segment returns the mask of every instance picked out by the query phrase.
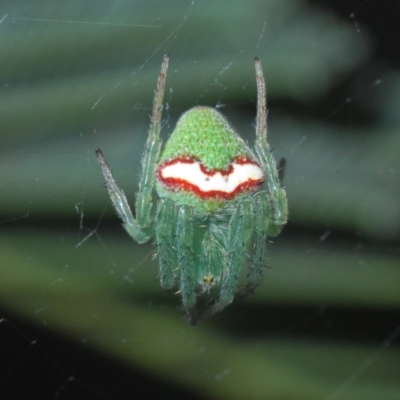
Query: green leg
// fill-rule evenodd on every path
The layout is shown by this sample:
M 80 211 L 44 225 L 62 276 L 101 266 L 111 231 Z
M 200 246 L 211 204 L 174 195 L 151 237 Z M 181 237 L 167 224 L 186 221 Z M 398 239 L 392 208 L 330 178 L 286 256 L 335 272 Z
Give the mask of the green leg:
M 255 147 L 256 154 L 262 163 L 266 178 L 266 183 L 269 191 L 271 212 L 272 216 L 271 221 L 271 225 L 268 233 L 272 236 L 278 235 L 287 220 L 288 214 L 288 210 L 286 194 L 280 183 L 279 175 L 274 158 L 270 150 L 267 139 L 267 118 L 266 95 L 265 82 L 260 62 L 257 58 L 255 64 L 257 84 L 257 95 L 258 99 L 257 110 L 256 136 Z
M 261 282 L 266 264 L 267 233 L 269 226 L 269 212 L 268 205 L 265 201 L 267 193 L 264 191 L 258 193 L 254 196 L 255 210 L 256 217 L 254 222 L 255 226 L 254 237 L 254 255 L 249 277 L 249 283 L 253 288 Z
M 160 72 L 153 102 L 153 110 L 145 152 L 142 162 L 142 170 L 139 182 L 139 189 L 136 201 L 136 218 L 140 226 L 145 227 L 149 226 L 154 215 L 153 202 L 153 192 L 157 162 L 159 159 L 162 144 L 160 136 L 162 112 L 163 108 L 163 99 L 169 60 L 169 56 L 165 54 Z
M 240 274 L 247 257 L 247 253 L 253 236 L 253 202 L 246 200 L 236 206 L 231 217 L 229 224 L 229 229 L 226 238 L 226 244 L 228 255 L 226 271 L 222 279 L 220 293 L 219 297 L 213 306 L 202 313 L 200 313 L 193 318 L 191 322 L 194 323 L 207 318 L 219 312 L 234 300 Z
M 253 200 L 254 214 L 255 214 L 253 232 L 253 257 L 248 276 L 248 282 L 244 288 L 237 293 L 235 300 L 245 296 L 261 283 L 266 265 L 266 257 L 267 235 L 270 221 L 269 216 L 268 203 L 265 202 L 265 198 L 269 195 L 265 190 L 254 194 Z
M 178 262 L 180 270 L 180 287 L 183 305 L 190 315 L 196 303 L 196 285 L 197 287 L 195 268 L 195 257 L 193 251 L 194 236 L 193 227 L 193 208 L 187 205 L 177 206 L 178 212 L 178 218 L 176 236 L 176 243 Z
M 136 218 L 134 217 L 124 193 L 117 185 L 110 168 L 105 159 L 100 149 L 96 149 L 96 155 L 102 169 L 108 191 L 114 207 L 123 222 L 123 226 L 131 237 L 139 243 L 143 243 L 151 239 L 147 232 L 154 218 L 153 195 L 153 191 L 155 179 L 155 170 L 162 146 L 160 135 L 164 91 L 169 59 L 167 55 L 164 57 L 159 76 L 153 103 L 153 110 L 149 132 L 144 156 L 142 162 L 142 170 L 139 182 L 139 190 L 136 201 Z
M 215 306 L 216 307 L 221 309 L 232 302 L 234 298 L 238 283 L 239 276 L 242 269 L 246 262 L 249 246 L 252 239 L 254 226 L 253 228 L 254 216 L 253 203 L 247 200 L 240 203 L 233 213 L 230 221 L 230 225 L 228 233 L 228 244 L 227 248 L 228 252 L 228 273 L 224 276 L 222 284 L 220 296 Z
M 200 257 L 198 261 L 197 276 L 197 281 L 202 287 L 202 293 L 209 291 L 213 285 L 217 283 L 220 278 L 227 263 L 223 244 L 225 235 L 218 225 L 220 225 L 222 221 L 211 221 L 205 229 L 205 231 L 202 237 L 200 248 Z M 207 277 L 213 280 L 207 284 Z
M 123 226 L 131 237 L 139 243 L 143 243 L 149 240 L 150 236 L 145 231 L 144 227 L 140 225 L 133 215 L 123 190 L 119 188 L 111 172 L 111 170 L 103 154 L 100 149 L 96 149 L 96 155 L 102 169 L 108 192 L 114 207 L 118 215 L 123 222 Z
M 177 286 L 179 275 L 176 246 L 176 232 L 174 228 L 176 226 L 177 216 L 177 208 L 174 202 L 169 199 L 161 199 L 158 204 L 156 219 L 155 229 L 157 252 L 159 263 L 159 277 L 161 286 L 166 289 L 171 289 Z

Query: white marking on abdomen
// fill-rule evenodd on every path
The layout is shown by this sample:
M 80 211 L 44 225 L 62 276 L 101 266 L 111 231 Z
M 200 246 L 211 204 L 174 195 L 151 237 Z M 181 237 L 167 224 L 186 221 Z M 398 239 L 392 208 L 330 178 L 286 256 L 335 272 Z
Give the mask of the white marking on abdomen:
M 205 192 L 217 191 L 227 193 L 232 193 L 241 185 L 247 182 L 256 181 L 261 182 L 264 178 L 263 170 L 256 164 L 250 163 L 240 164 L 234 163 L 232 164 L 233 170 L 230 174 L 224 174 L 218 171 L 213 174 L 208 174 L 203 172 L 199 162 L 187 163 L 178 161 L 178 162 L 162 167 L 160 173 L 162 178 L 167 179 L 179 179 L 197 187 L 201 192 Z

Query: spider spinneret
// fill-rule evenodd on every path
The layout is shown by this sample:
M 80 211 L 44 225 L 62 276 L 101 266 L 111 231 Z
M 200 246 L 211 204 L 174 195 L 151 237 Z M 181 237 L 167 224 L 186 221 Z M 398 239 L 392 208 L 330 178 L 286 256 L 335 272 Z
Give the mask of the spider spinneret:
M 167 289 L 176 289 L 181 294 L 183 305 L 192 324 L 218 312 L 238 298 L 250 292 L 261 282 L 265 265 L 267 237 L 279 234 L 287 220 L 288 215 L 286 194 L 280 183 L 275 161 L 270 151 L 267 139 L 265 85 L 259 59 L 255 60 L 258 99 L 255 148 L 253 152 L 218 111 L 209 107 L 196 107 L 183 114 L 171 136 L 163 148 L 160 135 L 164 91 L 169 57 L 164 56 L 153 104 L 153 110 L 136 202 L 136 217 L 134 217 L 123 192 L 117 185 L 109 167 L 101 151 L 97 148 L 96 153 L 102 169 L 111 200 L 127 231 L 136 242 L 143 243 L 154 237 L 159 261 L 159 277 L 161 286 Z M 239 278 L 245 266 L 249 268 L 245 284 L 241 285 Z

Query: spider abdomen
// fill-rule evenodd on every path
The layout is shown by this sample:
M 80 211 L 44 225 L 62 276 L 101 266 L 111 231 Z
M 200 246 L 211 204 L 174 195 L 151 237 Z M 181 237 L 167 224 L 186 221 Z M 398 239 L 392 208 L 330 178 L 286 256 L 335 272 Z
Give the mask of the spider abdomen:
M 198 211 L 207 213 L 216 211 L 243 193 L 249 192 L 259 187 L 264 182 L 264 172 L 246 144 L 236 133 L 225 118 L 217 110 L 207 107 L 196 107 L 185 113 L 178 122 L 176 128 L 164 148 L 156 172 L 156 188 L 160 197 L 168 197 L 180 204 L 186 204 L 192 206 Z

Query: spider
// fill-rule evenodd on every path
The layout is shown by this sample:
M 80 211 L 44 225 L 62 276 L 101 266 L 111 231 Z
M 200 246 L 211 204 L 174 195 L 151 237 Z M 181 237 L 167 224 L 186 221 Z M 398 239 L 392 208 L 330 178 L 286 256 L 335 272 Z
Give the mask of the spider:
M 255 144 L 253 152 L 233 129 L 223 115 L 213 108 L 201 106 L 194 107 L 182 115 L 168 141 L 163 146 L 160 136 L 164 92 L 169 60 L 169 55 L 164 55 L 155 93 L 150 126 L 144 154 L 134 217 L 123 191 L 118 187 L 105 158 L 100 149 L 96 151 L 111 201 L 127 232 L 137 243 L 144 243 L 153 238 L 159 262 L 159 280 L 163 288 L 176 290 L 181 296 L 188 320 L 193 324 L 219 312 L 236 299 L 249 293 L 261 282 L 266 264 L 267 236 L 275 236 L 279 234 L 287 220 L 288 210 L 286 194 L 280 183 L 280 176 L 267 141 L 267 119 L 265 83 L 260 61 L 255 58 L 255 67 L 257 86 L 257 111 Z

